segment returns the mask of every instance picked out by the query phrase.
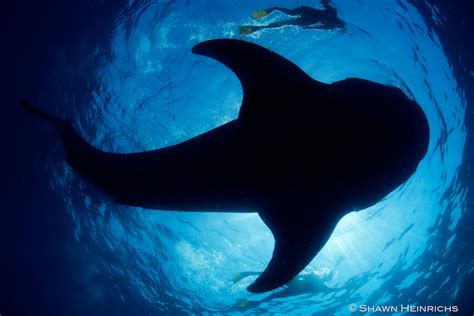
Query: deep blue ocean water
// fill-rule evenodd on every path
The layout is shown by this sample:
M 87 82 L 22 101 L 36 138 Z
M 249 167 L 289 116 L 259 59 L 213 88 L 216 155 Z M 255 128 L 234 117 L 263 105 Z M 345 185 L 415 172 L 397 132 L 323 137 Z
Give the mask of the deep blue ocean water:
M 71 315 L 250 314 L 348 315 L 350 304 L 377 306 L 424 305 L 459 306 L 461 316 L 474 313 L 468 298 L 473 285 L 474 256 L 473 252 L 472 157 L 472 52 L 462 15 L 456 20 L 446 3 L 425 3 L 414 1 L 333 1 L 339 17 L 347 23 L 347 30 L 307 30 L 297 27 L 285 27 L 239 36 L 238 25 L 252 23 L 251 11 L 276 5 L 291 8 L 303 5 L 320 7 L 319 1 L 131 1 L 126 2 L 88 1 L 66 4 L 52 1 L 42 5 L 20 1 L 8 11 L 6 75 L 7 113 L 4 129 L 5 210 L 3 234 L 1 315 Z M 24 114 L 15 103 L 20 98 L 28 98 L 52 114 L 73 119 L 78 130 L 90 142 L 101 149 L 122 153 L 156 149 L 183 141 L 236 118 L 242 98 L 242 87 L 231 71 L 214 61 L 191 53 L 192 45 L 211 38 L 241 38 L 274 50 L 297 64 L 313 78 L 328 83 L 353 76 L 399 87 L 422 106 L 430 122 L 431 138 L 428 153 L 411 179 L 382 201 L 366 210 L 350 213 L 340 221 L 329 242 L 300 276 L 312 279 L 312 285 L 294 292 L 283 289 L 257 296 L 245 290 L 252 276 L 233 285 L 232 278 L 241 271 L 263 271 L 271 256 L 274 238 L 256 214 L 160 212 L 119 206 L 108 201 L 67 166 L 58 137 L 50 127 Z M 272 14 L 266 21 L 281 19 L 280 14 Z

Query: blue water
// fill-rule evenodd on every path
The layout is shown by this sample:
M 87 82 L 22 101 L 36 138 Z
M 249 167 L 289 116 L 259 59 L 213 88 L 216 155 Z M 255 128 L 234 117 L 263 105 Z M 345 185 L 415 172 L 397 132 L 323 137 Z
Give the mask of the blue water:
M 252 276 L 233 285 L 232 278 L 241 271 L 262 271 L 272 256 L 273 236 L 256 214 L 160 212 L 119 206 L 108 202 L 65 163 L 55 134 L 49 133 L 46 153 L 38 154 L 40 161 L 34 165 L 44 174 L 69 228 L 65 235 L 70 237 L 63 255 L 68 257 L 73 281 L 80 285 L 80 304 L 103 307 L 113 303 L 125 307 L 122 314 L 214 314 L 290 314 L 349 315 L 348 305 L 453 305 L 465 277 L 474 267 L 473 257 L 463 222 L 473 222 L 468 205 L 468 187 L 464 180 L 463 156 L 469 130 L 465 120 L 467 100 L 438 36 L 411 1 L 333 1 L 340 18 L 347 23 L 347 31 L 307 30 L 296 27 L 286 27 L 258 32 L 250 36 L 239 36 L 237 25 L 255 23 L 249 16 L 253 10 L 279 5 L 290 8 L 305 5 L 317 7 L 318 1 L 173 1 L 137 2 L 130 0 L 113 19 L 108 37 L 96 41 L 94 48 L 84 52 L 82 64 L 70 66 L 82 71 L 81 78 L 88 78 L 81 95 L 75 86 L 63 85 L 48 110 L 64 117 L 72 117 L 84 138 L 103 150 L 122 153 L 155 149 L 181 142 L 236 118 L 242 99 L 242 88 L 232 72 L 217 62 L 191 53 L 192 46 L 208 38 L 241 38 L 269 48 L 291 60 L 318 81 L 329 83 L 349 77 L 359 77 L 398 87 L 422 106 L 429 120 L 431 137 L 428 153 L 411 179 L 377 204 L 365 210 L 350 213 L 340 221 L 329 241 L 301 275 L 314 275 L 319 286 L 284 297 L 275 297 L 280 290 L 260 295 L 248 293 L 245 289 Z M 432 7 L 435 20 L 442 26 L 442 14 Z M 280 19 L 278 13 L 268 19 Z

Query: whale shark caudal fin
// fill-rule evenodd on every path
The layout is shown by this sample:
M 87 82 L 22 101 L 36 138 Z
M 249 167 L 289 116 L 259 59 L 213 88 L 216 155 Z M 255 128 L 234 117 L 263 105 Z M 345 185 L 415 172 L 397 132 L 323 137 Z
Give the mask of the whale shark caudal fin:
M 271 102 L 289 98 L 287 96 L 295 96 L 308 89 L 312 91 L 327 85 L 313 79 L 292 62 L 268 49 L 246 41 L 231 39 L 216 39 L 199 43 L 192 48 L 193 53 L 213 58 L 222 63 L 232 70 L 240 80 L 243 90 L 243 99 L 239 114 L 239 118 L 243 117 L 252 119 L 271 115 L 286 114 L 289 108 L 281 106 L 286 102 Z M 298 106 L 292 102 L 292 106 Z
M 68 160 L 68 152 L 70 152 L 74 146 L 70 146 L 74 143 L 71 139 L 81 140 L 82 139 L 75 131 L 72 125 L 72 121 L 59 118 L 52 116 L 25 100 L 21 100 L 20 103 L 21 106 L 30 113 L 39 118 L 51 123 L 56 128 L 59 133 L 64 147 L 66 152 L 66 160 Z M 85 144 L 84 140 L 81 142 Z
M 269 228 L 273 234 L 275 241 L 274 249 L 271 261 L 261 275 L 256 279 L 254 283 L 247 287 L 247 290 L 253 293 L 261 293 L 273 290 L 284 285 L 296 277 L 313 259 L 329 239 L 330 235 L 336 224 L 332 225 L 320 225 L 313 220 L 315 216 L 313 212 L 301 212 L 301 209 L 296 213 L 288 211 L 299 206 L 294 206 L 279 210 L 274 208 L 268 216 L 265 211 L 259 212 L 260 217 Z
M 22 99 L 19 104 L 26 110 L 35 116 L 51 123 L 58 130 L 66 155 L 66 162 L 75 170 L 84 172 L 84 168 L 90 164 L 92 159 L 94 163 L 101 162 L 95 158 L 104 156 L 104 152 L 100 151 L 89 144 L 77 133 L 73 127 L 72 121 L 54 117 L 41 110 L 37 107 Z
M 59 131 L 66 126 L 71 124 L 71 121 L 53 117 L 43 111 L 32 105 L 27 101 L 25 100 L 20 100 L 20 105 L 29 112 L 35 116 L 44 120 L 48 121 L 54 125 Z

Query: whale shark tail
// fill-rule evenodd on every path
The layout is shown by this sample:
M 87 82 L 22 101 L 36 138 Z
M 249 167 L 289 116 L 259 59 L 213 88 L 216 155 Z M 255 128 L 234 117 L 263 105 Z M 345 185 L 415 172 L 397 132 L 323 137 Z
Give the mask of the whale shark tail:
M 21 100 L 20 105 L 27 111 L 35 116 L 52 124 L 58 132 L 64 149 L 65 156 L 65 160 L 73 169 L 81 174 L 86 179 L 97 186 L 103 192 L 114 198 L 122 188 L 123 183 L 119 182 L 113 174 L 118 174 L 117 170 L 123 170 L 123 159 L 117 159 L 115 154 L 103 151 L 88 143 L 75 129 L 71 120 L 54 117 L 25 100 Z
M 65 127 L 72 125 L 70 120 L 67 120 L 54 117 L 34 106 L 32 104 L 25 100 L 21 100 L 20 105 L 29 112 L 35 116 L 51 123 L 61 132 Z
M 52 116 L 25 100 L 21 100 L 20 103 L 22 107 L 35 116 L 52 124 L 56 128 L 58 132 L 65 151 L 66 161 L 73 169 L 84 174 L 87 179 L 94 179 L 94 173 L 97 173 L 97 169 L 104 168 L 108 154 L 97 149 L 88 143 L 78 134 L 74 128 L 71 120 L 62 119 Z

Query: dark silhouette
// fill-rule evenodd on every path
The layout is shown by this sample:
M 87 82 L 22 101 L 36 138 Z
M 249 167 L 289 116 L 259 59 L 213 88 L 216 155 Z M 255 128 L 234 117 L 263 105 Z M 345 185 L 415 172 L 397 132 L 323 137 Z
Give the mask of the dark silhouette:
M 251 271 L 243 271 L 245 272 L 240 272 L 235 275 L 234 276 L 232 279 L 232 283 L 235 284 L 239 282 L 243 279 L 250 276 L 257 276 L 261 274 L 263 272 Z
M 427 151 L 429 140 L 429 126 L 424 113 L 419 105 L 405 96 L 400 89 L 361 79 L 352 78 L 328 84 L 315 81 L 294 64 L 276 53 L 252 43 L 238 40 L 224 39 L 204 41 L 195 46 L 192 51 L 197 54 L 211 57 L 227 65 L 240 79 L 243 89 L 243 100 L 238 118 L 219 127 L 177 145 L 151 151 L 127 154 L 107 153 L 91 146 L 74 129 L 71 122 L 51 117 L 26 102 L 21 103 L 28 111 L 53 123 L 59 131 L 69 165 L 92 184 L 120 204 L 160 210 L 220 212 L 257 212 L 273 233 L 275 240 L 273 256 L 267 268 L 247 290 L 254 292 L 270 291 L 291 281 L 314 257 L 325 244 L 340 218 L 351 211 L 367 208 L 376 203 L 410 178 Z
M 286 298 L 305 294 L 318 293 L 328 293 L 340 290 L 339 288 L 333 288 L 327 287 L 324 283 L 328 281 L 332 277 L 332 273 L 329 274 L 319 275 L 315 273 L 309 273 L 305 274 L 301 274 L 286 284 L 282 289 L 271 294 L 259 300 L 237 299 L 233 309 L 244 310 L 254 308 L 263 303 L 276 299 Z M 260 275 L 261 272 L 247 271 L 249 272 L 242 272 L 236 275 L 233 280 L 233 285 L 244 278 L 250 276 Z
M 323 10 L 305 6 L 302 6 L 294 9 L 290 9 L 278 7 L 274 7 L 266 9 L 254 11 L 252 15 L 254 19 L 260 19 L 270 14 L 275 11 L 279 11 L 287 15 L 293 17 L 289 19 L 259 26 L 251 25 L 245 25 L 239 26 L 240 35 L 248 35 L 262 29 L 275 28 L 286 26 L 300 26 L 306 29 L 325 29 L 329 30 L 336 29 L 345 29 L 345 22 L 339 19 L 337 15 L 337 10 L 328 3 L 328 1 L 323 1 L 323 5 L 325 9 Z

